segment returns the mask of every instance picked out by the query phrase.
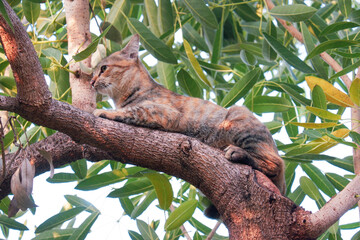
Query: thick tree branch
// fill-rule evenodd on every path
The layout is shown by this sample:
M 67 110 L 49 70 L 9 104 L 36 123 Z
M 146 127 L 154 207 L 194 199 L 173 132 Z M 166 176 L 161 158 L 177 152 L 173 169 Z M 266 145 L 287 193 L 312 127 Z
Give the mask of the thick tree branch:
M 51 98 L 51 94 L 46 84 L 44 75 L 39 61 L 36 52 L 28 35 L 24 35 L 25 30 L 24 27 L 13 10 L 12 10 L 7 1 L 3 1 L 5 7 L 13 26 L 14 32 L 6 22 L 4 18 L 0 15 L 0 41 L 3 46 L 5 53 L 12 68 L 14 77 L 15 77 L 17 88 L 17 98 L 22 102 L 33 105 L 39 105 L 43 104 Z M 38 91 L 33 91 L 34 89 L 38 89 Z
M 276 188 L 269 179 L 259 172 L 248 166 L 232 163 L 227 160 L 221 150 L 213 148 L 192 138 L 180 134 L 164 132 L 131 126 L 109 120 L 98 118 L 71 105 L 44 97 L 41 106 L 34 101 L 26 102 L 10 98 L 0 97 L 0 109 L 10 110 L 19 114 L 30 121 L 62 132 L 71 137 L 73 141 L 66 137 L 53 136 L 54 143 L 48 147 L 55 151 L 55 148 L 60 148 L 59 144 L 65 146 L 70 143 L 71 147 L 60 149 L 66 154 L 74 159 L 82 158 L 84 145 L 72 146 L 75 142 L 95 146 L 108 154 L 103 153 L 106 157 L 163 172 L 181 178 L 199 188 L 213 203 L 219 211 L 229 231 L 231 239 L 299 239 L 306 239 L 315 238 L 314 229 L 319 227 L 313 225 L 310 213 L 297 206 L 290 200 L 276 193 Z M 39 81 L 34 85 L 33 80 L 20 74 L 16 74 L 18 90 L 26 85 L 39 95 L 37 84 L 45 84 L 38 89 L 46 88 L 45 82 Z M 13 71 L 17 71 L 29 59 L 21 57 L 11 62 Z M 0 29 L 9 29 L 5 21 L 0 21 Z M 6 36 L 13 34 L 7 31 L 3 31 L 5 36 L 1 35 L 1 39 L 7 39 Z M 12 42 L 21 39 L 13 38 L 3 44 L 16 44 Z M 23 28 L 18 34 L 28 36 Z M 33 155 L 38 159 L 43 158 L 38 153 Z M 274 233 L 274 229 L 278 229 L 276 237 L 269 233 Z M 319 229 L 316 234 L 323 232 L 327 228 Z M 6 54 L 16 54 L 16 52 L 6 51 Z M 56 139 L 63 139 L 63 142 L 56 143 Z M 27 97 L 28 93 L 24 91 L 23 95 Z M 39 171 L 45 171 L 38 165 Z M 51 136 L 46 141 L 52 142 Z M 61 165 L 61 157 L 57 162 Z

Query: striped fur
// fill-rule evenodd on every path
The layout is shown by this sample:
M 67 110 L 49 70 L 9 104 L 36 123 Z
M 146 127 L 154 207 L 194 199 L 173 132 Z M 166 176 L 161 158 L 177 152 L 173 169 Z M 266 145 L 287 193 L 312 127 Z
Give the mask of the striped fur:
M 96 68 L 91 83 L 99 93 L 107 95 L 113 99 L 117 110 L 108 110 L 98 109 L 94 111 L 94 115 L 130 124 L 168 131 L 181 133 L 198 139 L 211 146 L 224 149 L 226 158 L 234 162 L 247 164 L 267 175 L 280 190 L 283 194 L 285 193 L 284 164 L 278 153 L 271 135 L 267 128 L 245 107 L 233 106 L 228 110 L 208 101 L 180 95 L 173 92 L 156 83 L 149 74 L 138 58 L 139 40 L 138 35 L 134 35 L 128 44 L 123 50 L 114 53 L 100 62 Z

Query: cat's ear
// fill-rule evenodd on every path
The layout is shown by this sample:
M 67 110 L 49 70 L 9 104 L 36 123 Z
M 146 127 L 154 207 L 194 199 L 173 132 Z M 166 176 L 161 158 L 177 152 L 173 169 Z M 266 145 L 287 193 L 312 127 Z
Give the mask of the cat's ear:
M 121 54 L 125 54 L 128 58 L 135 59 L 139 58 L 138 57 L 139 45 L 139 36 L 140 35 L 136 34 L 132 36 L 132 37 L 126 46 L 121 50 Z

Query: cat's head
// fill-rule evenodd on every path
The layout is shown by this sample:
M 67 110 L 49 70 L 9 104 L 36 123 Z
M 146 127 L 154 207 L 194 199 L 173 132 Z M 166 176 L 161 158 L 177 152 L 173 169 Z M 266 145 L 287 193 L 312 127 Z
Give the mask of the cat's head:
M 121 91 L 121 82 L 127 81 L 130 76 L 127 76 L 132 72 L 132 68 L 136 67 L 139 63 L 138 55 L 139 47 L 139 35 L 135 34 L 130 40 L 126 46 L 120 51 L 114 53 L 100 61 L 96 67 L 93 73 L 93 77 L 90 83 L 95 89 L 99 93 L 108 95 L 113 98 L 117 91 Z

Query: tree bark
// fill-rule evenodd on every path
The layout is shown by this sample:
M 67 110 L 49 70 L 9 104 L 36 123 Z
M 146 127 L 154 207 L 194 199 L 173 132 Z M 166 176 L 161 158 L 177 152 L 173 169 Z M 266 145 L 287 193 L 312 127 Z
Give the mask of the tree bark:
M 337 219 L 333 218 L 319 229 L 316 216 L 298 207 L 289 199 L 281 195 L 271 181 L 261 173 L 245 165 L 232 163 L 226 160 L 222 151 L 211 147 L 192 138 L 180 134 L 159 131 L 136 127 L 97 117 L 68 104 L 54 100 L 49 97 L 47 86 L 43 78 L 29 78 L 21 72 L 34 73 L 26 68 L 15 75 L 18 90 L 22 97 L 15 98 L 0 96 L 0 109 L 11 111 L 17 113 L 31 122 L 57 130 L 69 136 L 59 133 L 49 137 L 30 148 L 22 154 L 32 154 L 36 161 L 37 173 L 48 170 L 48 164 L 39 153 L 35 152 L 36 147 L 51 151 L 57 165 L 85 157 L 98 161 L 103 157 L 160 171 L 181 178 L 199 188 L 217 208 L 229 232 L 231 239 L 314 239 L 327 229 L 328 224 L 333 224 Z M 35 50 L 25 51 L 21 57 L 11 56 L 18 53 L 11 48 L 4 45 L 16 46 L 16 41 L 24 41 L 27 34 L 23 28 L 16 34 L 23 36 L 15 38 L 12 31 L 0 15 L 0 38 L 8 58 L 14 59 L 11 63 L 14 72 L 21 68 L 30 67 L 24 64 L 31 55 L 34 60 L 36 56 Z M 14 24 L 19 29 L 20 22 L 7 3 L 3 1 Z M 9 169 L 15 169 L 19 164 L 21 157 L 19 154 L 13 164 L 9 163 Z M 5 196 L 9 191 L 5 192 L 8 182 L 4 182 L 1 187 L 0 196 Z M 353 185 L 359 186 L 359 178 L 355 178 Z M 19 90 L 24 86 L 29 87 L 32 91 Z M 331 201 L 326 206 L 330 209 L 334 207 Z M 321 218 L 327 219 L 330 214 L 324 214 Z M 349 200 L 355 203 L 358 199 L 354 197 Z M 9 179 L 14 170 L 8 172 Z M 36 100 L 29 95 L 37 95 Z

